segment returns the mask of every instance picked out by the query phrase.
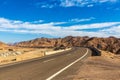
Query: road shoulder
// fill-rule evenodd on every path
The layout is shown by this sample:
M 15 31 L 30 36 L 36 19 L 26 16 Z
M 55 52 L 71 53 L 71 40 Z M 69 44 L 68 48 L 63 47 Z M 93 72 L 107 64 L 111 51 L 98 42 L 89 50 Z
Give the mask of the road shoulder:
M 120 55 L 113 55 L 115 56 L 111 55 L 113 56 L 109 55 L 110 56 L 103 55 L 105 56 L 94 57 L 90 57 L 87 59 L 85 61 L 82 66 L 81 66 L 77 72 L 77 75 L 74 76 L 74 80 L 119 80 L 120 78 L 120 63 L 119 65 L 120 61 Z

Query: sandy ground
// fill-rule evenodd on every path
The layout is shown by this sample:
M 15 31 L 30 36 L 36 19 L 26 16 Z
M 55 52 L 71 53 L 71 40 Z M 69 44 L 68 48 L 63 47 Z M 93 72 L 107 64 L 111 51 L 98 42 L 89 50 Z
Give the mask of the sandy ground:
M 52 51 L 54 50 L 51 48 L 52 49 L 48 48 L 43 48 L 45 49 L 39 48 L 13 48 L 14 51 L 18 51 L 22 53 L 22 54 L 19 55 L 9 56 L 6 57 L 0 56 L 0 65 L 6 64 L 14 62 L 18 62 L 19 61 L 31 59 L 41 57 L 48 55 L 49 55 L 61 52 L 67 50 L 68 50 L 72 49 L 70 48 L 63 50 Z M 5 52 L 7 52 L 7 50 L 4 50 L 0 52 L 0 53 Z
M 78 74 L 74 76 L 74 80 L 120 80 L 120 55 L 114 55 L 108 52 L 102 51 L 102 56 L 96 57 L 91 57 L 86 60 L 85 61 L 78 71 L 77 73 Z
M 24 53 L 19 55 L 14 56 L 2 57 L 0 57 L 0 65 L 1 65 L 14 62 L 25 60 L 35 58 L 44 56 L 45 51 L 52 51 L 52 49 L 46 49 L 48 48 L 44 49 L 40 49 L 28 48 L 18 48 L 14 50 L 17 51 Z M 6 50 L 2 51 L 0 52 L 6 52 Z

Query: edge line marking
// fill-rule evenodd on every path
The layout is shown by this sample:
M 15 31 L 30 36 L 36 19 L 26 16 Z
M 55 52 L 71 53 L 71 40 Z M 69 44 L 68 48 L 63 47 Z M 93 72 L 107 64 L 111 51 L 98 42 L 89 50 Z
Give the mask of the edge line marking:
M 63 68 L 57 72 L 55 73 L 51 76 L 46 79 L 47 80 L 51 80 L 52 79 L 64 71 L 68 68 L 72 66 L 72 65 L 76 63 L 85 57 L 88 53 L 88 48 L 86 52 L 84 55 L 73 62 L 71 63 L 67 66 Z

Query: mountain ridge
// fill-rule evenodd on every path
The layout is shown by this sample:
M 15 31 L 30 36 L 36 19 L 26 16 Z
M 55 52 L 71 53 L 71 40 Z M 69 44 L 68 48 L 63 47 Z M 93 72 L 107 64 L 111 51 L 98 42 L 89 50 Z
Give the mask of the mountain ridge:
M 90 37 L 86 36 L 82 37 L 78 36 L 76 37 L 70 36 L 66 36 L 68 37 L 60 38 L 37 38 L 32 40 L 26 41 L 21 42 L 16 44 L 15 46 L 23 47 L 27 47 L 40 48 L 48 48 L 63 47 L 92 47 L 102 50 L 108 51 L 116 54 L 120 54 L 120 38 L 112 37 L 113 36 L 106 38 Z

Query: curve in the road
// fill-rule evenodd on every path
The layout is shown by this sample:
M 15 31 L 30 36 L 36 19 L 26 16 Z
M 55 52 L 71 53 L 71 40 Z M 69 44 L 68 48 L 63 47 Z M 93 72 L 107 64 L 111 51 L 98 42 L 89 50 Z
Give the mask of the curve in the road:
M 61 73 L 74 64 L 82 59 L 87 55 L 88 55 L 88 48 L 86 52 L 86 53 L 81 57 L 76 60 L 68 65 L 57 72 L 45 80 L 51 80 L 55 77 Z
M 87 57 L 91 54 L 89 49 L 85 48 L 80 48 L 76 47 L 71 50 L 59 53 L 59 54 L 50 55 L 42 58 L 39 58 L 26 61 L 21 62 L 17 64 L 12 64 L 4 67 L 4 66 L 0 68 L 0 80 L 54 80 L 52 79 L 57 80 L 62 80 L 61 77 L 63 78 L 67 76 L 65 75 L 69 75 L 73 72 L 71 70 L 70 68 L 74 65 L 78 62 L 82 60 L 82 59 Z M 68 69 L 70 69 L 69 71 L 69 73 L 65 71 L 69 70 Z

